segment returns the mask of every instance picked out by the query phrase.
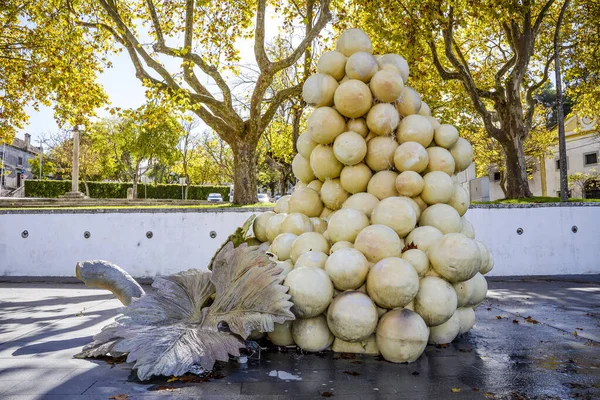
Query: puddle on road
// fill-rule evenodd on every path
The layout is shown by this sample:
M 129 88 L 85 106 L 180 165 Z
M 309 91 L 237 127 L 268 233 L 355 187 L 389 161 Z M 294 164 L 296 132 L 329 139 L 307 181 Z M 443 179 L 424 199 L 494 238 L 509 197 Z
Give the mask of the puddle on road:
M 282 380 L 302 380 L 301 376 L 295 375 L 294 375 L 285 371 L 282 371 L 274 370 L 269 372 L 268 376 L 273 377 L 277 377 Z

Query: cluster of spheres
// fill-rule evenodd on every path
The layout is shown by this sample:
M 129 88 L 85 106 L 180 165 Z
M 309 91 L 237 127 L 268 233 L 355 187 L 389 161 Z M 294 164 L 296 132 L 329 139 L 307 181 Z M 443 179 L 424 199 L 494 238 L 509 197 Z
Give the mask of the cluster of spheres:
M 373 55 L 371 40 L 361 29 L 348 29 L 339 37 L 335 51 L 324 52 L 318 63 L 317 73 L 306 80 L 303 89 L 303 99 L 314 108 L 307 122 L 307 130 L 299 136 L 293 171 L 299 182 L 291 195 L 283 196 L 272 211 L 263 213 L 254 220 L 252 243 L 270 243 L 269 251 L 284 270 L 296 320 L 277 325 L 268 335 L 273 344 L 281 346 L 297 345 L 305 351 L 316 352 L 330 348 L 334 351 L 377 354 L 392 362 L 413 362 L 421 355 L 427 344 L 446 344 L 471 329 L 475 321 L 474 309 L 484 300 L 487 290 L 485 275 L 493 268 L 493 260 L 484 244 L 476 240 L 473 228 L 464 216 L 469 206 L 469 193 L 452 177 L 472 164 L 472 147 L 452 125 L 439 123 L 414 89 L 406 85 L 409 75 L 408 63 L 398 54 Z

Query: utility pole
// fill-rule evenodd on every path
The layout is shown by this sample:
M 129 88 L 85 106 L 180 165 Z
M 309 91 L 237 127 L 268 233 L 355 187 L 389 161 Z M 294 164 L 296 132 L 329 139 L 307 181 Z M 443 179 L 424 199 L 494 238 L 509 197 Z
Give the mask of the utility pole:
M 559 136 L 560 192 L 560 198 L 561 202 L 568 202 L 569 195 L 568 192 L 568 174 L 567 167 L 566 144 L 564 122 L 563 98 L 561 78 L 560 67 L 560 55 L 559 48 L 560 28 L 563 20 L 564 14 L 569 5 L 570 0 L 565 0 L 560 12 L 555 31 L 554 40 L 555 73 L 556 87 L 556 95 L 557 121 Z

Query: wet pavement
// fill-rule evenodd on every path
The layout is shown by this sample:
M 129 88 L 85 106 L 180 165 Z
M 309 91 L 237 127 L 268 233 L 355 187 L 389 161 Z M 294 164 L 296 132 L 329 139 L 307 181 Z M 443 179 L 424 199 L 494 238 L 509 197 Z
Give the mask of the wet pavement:
M 473 330 L 447 347 L 428 346 L 419 360 L 411 364 L 391 364 L 378 357 L 331 353 L 309 354 L 296 351 L 262 351 L 259 360 L 256 354 L 245 366 L 232 362 L 219 364 L 211 376 L 203 378 L 190 376 L 174 380 L 160 378 L 144 384 L 137 382 L 128 364 L 109 364 L 104 361 L 75 360 L 71 357 L 115 316 L 120 303 L 104 291 L 88 289 L 79 284 L 32 284 L 0 283 L 0 399 L 108 399 L 185 398 L 214 399 L 307 399 L 328 397 L 349 399 L 600 399 L 600 275 L 559 279 L 491 280 L 487 301 L 477 309 L 477 323 Z

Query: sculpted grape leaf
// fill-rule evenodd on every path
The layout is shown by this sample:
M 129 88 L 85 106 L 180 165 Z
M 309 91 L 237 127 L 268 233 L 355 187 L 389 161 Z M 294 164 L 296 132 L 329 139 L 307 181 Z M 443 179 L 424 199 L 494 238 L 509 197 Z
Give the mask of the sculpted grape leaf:
M 245 241 L 247 237 L 248 232 L 254 221 L 256 214 L 252 214 L 241 227 L 238 227 L 235 232 L 228 237 L 226 241 L 222 244 L 213 257 L 209 263 L 208 269 L 213 271 L 216 258 L 220 254 L 224 247 L 230 243 L 232 243 L 233 247 L 237 247 Z
M 268 258 L 265 252 L 265 246 L 256 246 L 250 247 L 245 243 L 234 249 L 233 243 L 228 243 L 215 258 L 215 267 L 212 278 L 217 293 L 214 303 L 206 311 L 204 326 L 215 327 L 221 322 L 226 322 L 230 330 L 245 339 L 254 330 L 265 332 L 273 331 L 275 323 L 281 323 L 295 318 L 290 309 L 293 304 L 289 300 L 291 296 L 287 293 L 288 288 L 281 285 L 284 279 L 281 268 Z
M 272 331 L 275 323 L 280 323 L 294 318 L 286 287 L 282 286 L 282 269 L 268 258 L 265 246 L 249 247 L 245 243 L 237 248 L 230 242 L 215 256 L 215 271 L 190 270 L 169 276 L 156 278 L 153 284 L 155 290 L 133 300 L 130 305 L 122 309 L 123 314 L 94 337 L 94 341 L 85 347 L 76 357 L 113 356 L 127 354 L 127 362 L 133 362 L 139 378 L 144 381 L 154 375 L 178 376 L 193 370 L 199 365 L 206 370 L 212 369 L 216 361 L 228 361 L 230 356 L 239 356 L 239 349 L 246 347 L 242 338 L 246 338 L 252 330 Z M 230 332 L 217 329 L 222 322 L 228 324 Z

